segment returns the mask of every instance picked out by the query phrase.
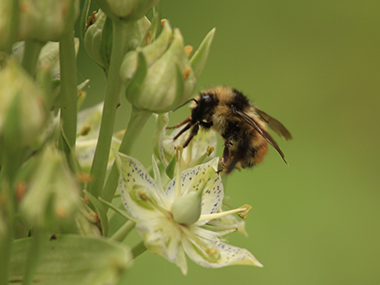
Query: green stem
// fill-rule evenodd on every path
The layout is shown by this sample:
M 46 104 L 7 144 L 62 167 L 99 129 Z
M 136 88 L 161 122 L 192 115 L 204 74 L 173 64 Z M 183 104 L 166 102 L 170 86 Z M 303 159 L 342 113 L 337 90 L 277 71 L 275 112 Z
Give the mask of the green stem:
M 63 132 L 71 149 L 75 148 L 77 122 L 77 84 L 76 61 L 74 37 L 73 30 L 68 28 L 67 30 L 62 36 L 60 42 L 60 60 L 61 82 L 60 84 L 61 88 L 60 94 L 61 112 L 61 119 Z
M 39 55 L 42 48 L 45 44 L 46 43 L 38 41 L 32 40 L 27 40 L 25 41 L 24 52 L 22 61 L 22 65 L 29 74 L 34 77 L 36 72 L 36 67 Z
M 0 203 L 1 218 L 7 217 L 5 223 L 2 236 L 0 238 L 0 253 L 1 251 L 0 260 L 0 284 L 3 285 L 8 284 L 8 278 L 11 253 L 12 242 L 14 237 L 15 211 L 15 205 L 13 197 L 13 192 L 11 189 L 11 184 L 9 180 L 2 173 L 0 194 L 7 203 Z
M 141 242 L 132 248 L 132 252 L 134 259 L 136 258 L 147 250 L 147 249 L 144 244 L 142 240 Z
M 136 140 L 140 134 L 143 128 L 151 114 L 150 112 L 136 109 L 137 108 L 132 107 L 132 111 L 130 119 L 128 125 L 121 144 L 119 150 L 119 152 L 129 155 L 131 154 L 133 146 Z M 111 201 L 113 197 L 116 190 L 118 181 L 119 175 L 116 163 L 114 163 L 111 170 L 109 175 L 103 192 L 101 196 L 105 201 Z
M 19 0 L 14 0 L 9 2 L 11 6 L 9 7 L 10 9 L 11 10 L 7 12 L 12 15 L 9 17 L 10 21 L 8 26 L 6 34 L 1 36 L 3 37 L 2 42 L 1 51 L 4 51 L 9 54 L 12 54 L 12 46 L 14 42 L 15 42 L 19 32 L 18 33 L 20 12 Z
M 118 231 L 113 234 L 110 238 L 111 240 L 115 240 L 116 241 L 122 242 L 130 232 L 135 226 L 135 222 L 131 221 L 127 221 L 122 227 L 120 227 Z
M 112 20 L 113 25 L 112 50 L 109 69 L 108 71 L 106 91 L 98 142 L 96 149 L 92 166 L 91 173 L 93 180 L 89 185 L 88 189 L 90 193 L 97 197 L 101 194 L 104 184 L 109 155 L 114 127 L 116 113 L 120 100 L 120 95 L 122 87 L 122 84 L 120 76 L 120 66 L 127 47 L 128 38 L 126 33 L 129 27 L 129 23 L 118 20 Z

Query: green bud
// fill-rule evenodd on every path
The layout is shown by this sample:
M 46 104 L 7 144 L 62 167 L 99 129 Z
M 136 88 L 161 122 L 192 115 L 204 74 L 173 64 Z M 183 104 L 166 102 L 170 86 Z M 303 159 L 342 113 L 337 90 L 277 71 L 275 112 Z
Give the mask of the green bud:
M 66 224 L 66 221 L 72 221 L 72 219 L 78 212 L 81 202 L 79 194 L 79 187 L 66 162 L 66 157 L 52 146 L 52 145 L 48 145 L 44 150 L 41 157 L 37 162 L 35 172 L 28 185 L 28 190 L 20 204 L 20 211 L 30 226 L 41 228 L 56 230 L 58 226 Z
M 20 11 L 18 40 L 28 40 L 51 41 L 55 41 L 59 40 L 63 32 L 74 25 L 76 19 L 79 13 L 79 0 L 20 0 L 19 3 Z M 5 0 L 8 1 L 15 1 L 13 0 Z
M 107 71 L 110 63 L 112 48 L 112 22 L 102 10 L 99 10 L 95 17 L 95 22 L 89 26 L 84 35 L 84 45 L 87 52 L 94 61 L 106 71 Z M 145 35 L 148 28 L 149 28 L 150 24 L 149 20 L 145 16 L 139 20 L 131 23 L 127 34 L 119 36 L 123 36 L 128 37 L 128 41 L 127 45 L 129 49 L 136 49 Z
M 162 0 L 105 0 L 107 6 L 108 6 L 106 11 L 108 16 L 126 20 L 137 20 L 144 16 L 148 11 L 149 9 L 158 4 Z
M 198 220 L 201 215 L 202 205 L 202 191 L 194 191 L 182 196 L 181 196 L 173 202 L 172 207 L 172 212 L 174 221 L 180 224 L 189 225 L 193 224 L 198 221 Z
M 121 76 L 124 80 L 126 84 L 126 96 L 129 102 L 137 109 L 149 111 L 155 113 L 163 113 L 172 110 L 188 99 L 194 91 L 196 84 L 196 79 L 184 49 L 184 40 L 179 30 L 175 29 L 173 35 L 173 39 L 169 41 L 168 33 L 170 30 L 168 24 L 164 24 L 167 26 L 156 41 L 138 51 L 138 61 L 136 69 L 136 56 L 132 55 L 127 55 L 123 63 L 121 70 Z M 165 49 L 168 43 L 171 44 Z
M 123 60 L 121 67 L 121 78 L 126 82 L 133 78 L 133 77 L 136 72 L 139 61 L 138 59 L 140 51 L 143 54 L 146 61 L 148 67 L 152 65 L 155 61 L 161 57 L 164 52 L 165 52 L 172 41 L 173 37 L 172 36 L 173 31 L 170 25 L 167 20 L 159 36 L 153 43 L 146 46 L 138 51 L 131 51 L 126 54 Z
M 20 148 L 30 145 L 37 137 L 45 124 L 47 116 L 46 109 L 44 108 L 43 93 L 28 74 L 13 60 L 9 60 L 4 68 L 0 72 L 0 140 L 3 149 L 16 151 Z
M 214 28 L 208 33 L 201 43 L 199 47 L 190 60 L 190 63 L 192 67 L 196 77 L 198 78 L 203 69 L 207 59 L 211 45 L 212 42 L 215 34 L 216 29 Z
M 52 79 L 57 81 L 60 77 L 60 73 L 59 52 L 59 43 L 50 41 L 45 44 L 42 48 L 38 58 L 37 65 L 37 73 L 43 68 L 44 70 L 48 66 L 50 70 Z M 14 56 L 21 65 L 25 47 L 25 42 L 18 42 L 13 45 L 12 56 Z M 75 50 L 76 55 L 79 49 L 79 38 L 74 38 Z

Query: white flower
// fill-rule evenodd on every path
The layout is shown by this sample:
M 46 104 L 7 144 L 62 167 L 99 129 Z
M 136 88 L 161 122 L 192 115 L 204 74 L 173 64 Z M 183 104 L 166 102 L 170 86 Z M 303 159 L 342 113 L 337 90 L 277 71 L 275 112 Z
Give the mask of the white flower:
M 79 132 L 79 136 L 76 142 L 76 152 L 78 160 L 81 166 L 83 172 L 90 173 L 90 172 L 99 134 L 103 107 L 103 102 L 99 104 L 87 109 L 82 110 L 78 114 L 78 120 L 77 129 Z M 116 133 L 112 138 L 111 148 L 118 149 L 121 143 L 121 139 L 117 136 L 123 133 Z M 110 152 L 108 163 L 108 167 L 113 166 L 114 157 L 114 153 Z
M 169 135 L 166 134 L 166 129 L 169 119 L 167 114 L 157 115 L 155 133 L 153 139 L 154 151 L 156 156 L 162 163 L 167 170 L 167 174 L 172 178 L 174 173 L 176 146 L 181 145 L 185 142 L 189 135 L 189 131 L 187 131 L 174 141 L 174 137 L 180 132 L 182 128 L 177 128 Z M 181 169 L 183 170 L 212 160 L 215 156 L 215 150 L 217 146 L 217 134 L 212 130 L 204 130 L 200 129 L 197 135 L 192 140 L 185 149 L 184 147 L 181 157 Z
M 231 223 L 224 230 L 216 225 L 207 224 L 211 221 L 235 213 L 246 212 L 250 207 L 246 206 L 226 212 L 221 211 L 222 202 L 224 197 L 224 191 L 220 175 L 216 173 L 218 164 L 218 157 L 207 163 L 186 170 L 181 173 L 177 171 L 175 179 L 171 180 L 164 191 L 157 166 L 153 158 L 153 168 L 156 180 L 151 177 L 141 163 L 131 157 L 118 153 L 116 159 L 120 173 L 119 186 L 124 205 L 130 217 L 136 224 L 136 228 L 148 249 L 154 253 L 162 256 L 179 267 L 183 274 L 187 274 L 187 264 L 185 254 L 196 263 L 205 267 L 216 268 L 231 265 L 246 265 L 263 266 L 248 250 L 227 244 L 220 238 L 224 235 L 239 229 Z

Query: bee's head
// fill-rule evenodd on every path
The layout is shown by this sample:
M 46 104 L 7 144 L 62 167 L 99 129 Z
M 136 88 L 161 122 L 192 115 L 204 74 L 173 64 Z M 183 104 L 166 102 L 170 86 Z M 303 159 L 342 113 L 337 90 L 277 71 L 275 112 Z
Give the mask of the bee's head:
M 218 103 L 218 99 L 216 95 L 209 93 L 206 92 L 198 94 L 194 100 L 197 103 L 192 106 L 189 107 L 192 109 L 192 117 L 194 121 L 204 120 L 209 121 L 211 117 L 214 112 L 214 110 Z

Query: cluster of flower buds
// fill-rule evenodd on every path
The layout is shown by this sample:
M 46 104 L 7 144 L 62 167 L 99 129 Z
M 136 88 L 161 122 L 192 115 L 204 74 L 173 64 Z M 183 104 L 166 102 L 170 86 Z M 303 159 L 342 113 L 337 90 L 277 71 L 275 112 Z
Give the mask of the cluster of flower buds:
M 214 29 L 206 36 L 200 47 L 190 60 L 185 52 L 184 39 L 178 29 L 172 29 L 168 21 L 166 21 L 160 34 L 154 42 L 142 48 L 130 52 L 125 55 L 120 72 L 123 80 L 126 86 L 126 97 L 131 104 L 138 109 L 149 111 L 155 113 L 164 113 L 173 110 L 185 101 L 192 95 L 196 85 L 196 80 L 204 66 L 215 31 Z M 199 57 L 205 60 L 194 60 Z
M 62 34 L 69 28 L 73 26 L 79 14 L 79 0 L 50 0 L 46 1 L 24 0 L 19 1 L 9 0 L 2 0 L 0 3 L 0 35 L 0 49 L 16 41 L 25 40 L 33 40 L 43 42 L 59 40 Z

